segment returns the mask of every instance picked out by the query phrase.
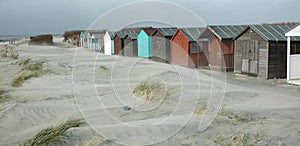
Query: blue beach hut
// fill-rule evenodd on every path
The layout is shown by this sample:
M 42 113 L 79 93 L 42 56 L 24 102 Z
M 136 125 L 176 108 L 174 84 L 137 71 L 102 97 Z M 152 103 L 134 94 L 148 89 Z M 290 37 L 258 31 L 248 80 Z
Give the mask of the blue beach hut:
M 138 34 L 137 38 L 138 42 L 138 56 L 140 57 L 147 58 L 151 59 L 152 57 L 152 36 L 155 32 L 156 30 L 157 29 L 149 27 L 151 28 L 145 28 L 141 29 L 141 30 Z

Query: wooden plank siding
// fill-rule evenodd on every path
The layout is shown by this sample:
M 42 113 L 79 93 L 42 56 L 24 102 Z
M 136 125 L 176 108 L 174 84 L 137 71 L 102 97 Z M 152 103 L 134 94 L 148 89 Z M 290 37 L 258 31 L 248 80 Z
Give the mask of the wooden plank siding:
M 123 47 L 124 56 L 133 57 L 139 56 L 138 55 L 137 45 L 137 41 L 135 38 L 134 40 L 132 39 L 127 35 L 124 39 L 124 49 Z
M 152 37 L 152 44 L 153 42 L 152 49 L 152 60 L 166 63 L 170 62 L 170 37 L 169 39 L 164 37 L 162 33 L 160 31 L 156 31 L 154 35 Z
M 286 72 L 287 66 L 287 43 L 285 42 L 277 42 L 271 41 L 269 44 L 269 50 L 268 71 L 268 79 L 277 78 L 286 78 L 287 70 Z
M 119 35 L 115 35 L 114 42 L 114 54 L 117 55 L 124 55 L 123 52 L 123 48 L 124 44 L 123 40 Z
M 244 59 L 252 60 L 248 58 L 250 57 L 249 56 L 247 57 L 243 54 L 248 53 L 249 53 L 249 48 L 246 47 L 245 43 L 249 42 L 250 41 L 255 42 L 257 48 L 257 52 L 255 52 L 257 57 L 257 65 L 256 65 L 252 63 L 252 67 L 253 66 L 257 66 L 257 69 L 254 69 L 258 72 L 257 73 L 253 75 L 255 75 L 262 78 L 267 78 L 268 74 L 268 56 L 269 58 L 268 49 L 268 42 L 266 41 L 258 34 L 251 29 L 249 28 L 248 30 L 244 32 L 241 36 L 236 39 L 235 43 L 234 63 L 234 71 L 237 72 L 242 72 L 243 60 Z M 250 73 L 250 68 L 249 68 L 249 72 L 247 73 Z M 249 63 L 249 65 L 250 67 L 251 63 Z

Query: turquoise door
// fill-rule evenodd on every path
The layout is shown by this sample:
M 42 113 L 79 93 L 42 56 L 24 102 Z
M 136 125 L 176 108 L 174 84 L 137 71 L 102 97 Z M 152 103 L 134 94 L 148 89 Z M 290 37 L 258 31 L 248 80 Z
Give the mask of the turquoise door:
M 148 58 L 152 58 L 152 37 L 147 35 L 147 33 L 143 30 L 142 29 L 138 35 L 138 55 L 139 57 Z

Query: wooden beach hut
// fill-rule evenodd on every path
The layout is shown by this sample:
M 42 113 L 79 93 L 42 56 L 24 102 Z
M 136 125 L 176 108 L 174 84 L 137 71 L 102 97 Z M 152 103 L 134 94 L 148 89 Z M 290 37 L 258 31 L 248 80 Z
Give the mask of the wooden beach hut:
M 109 55 L 113 55 L 114 53 L 114 40 L 115 32 L 110 31 L 106 31 L 105 35 L 104 36 L 104 54 Z
M 162 62 L 169 63 L 170 61 L 170 41 L 177 29 L 178 28 L 158 28 L 154 33 L 152 37 L 152 60 Z
M 207 66 L 208 62 L 205 55 L 203 51 L 197 43 L 197 40 L 200 35 L 204 29 L 205 28 L 179 28 L 175 33 L 172 38 L 171 40 L 171 44 L 170 59 L 172 64 L 175 64 L 183 66 L 190 67 Z
M 94 49 L 92 50 L 98 51 L 103 53 L 104 51 L 104 36 L 106 32 L 107 31 L 102 30 L 99 30 L 95 31 L 89 31 L 88 36 L 88 48 L 90 49 Z
M 123 49 L 124 45 L 124 40 L 123 40 L 126 34 L 123 32 L 122 31 L 118 31 L 118 33 L 117 31 L 114 37 L 114 54 L 117 55 L 124 55 Z
M 286 78 L 287 70 L 287 40 L 284 34 L 297 26 L 295 25 L 284 25 L 266 24 L 263 25 L 251 25 L 246 28 L 241 34 L 236 37 L 234 59 L 234 71 L 256 76 L 266 79 L 279 78 Z M 293 40 L 293 44 L 299 44 L 298 40 Z
M 206 54 L 208 61 L 210 69 L 214 70 L 223 71 L 233 71 L 234 65 L 234 38 L 238 36 L 242 31 L 244 31 L 247 26 L 245 25 L 210 25 L 212 26 L 207 26 L 203 33 L 200 36 L 198 40 L 200 45 L 204 50 Z
M 127 32 L 125 37 L 124 38 L 124 46 L 123 50 L 124 52 L 124 56 L 133 57 L 139 56 L 138 55 L 137 40 L 137 33 L 133 32 Z
M 138 56 L 141 57 L 151 59 L 152 57 L 152 36 L 156 30 L 157 29 L 153 28 L 149 27 L 151 28 L 145 28 L 141 29 L 141 30 L 138 34 L 137 38 L 138 42 Z

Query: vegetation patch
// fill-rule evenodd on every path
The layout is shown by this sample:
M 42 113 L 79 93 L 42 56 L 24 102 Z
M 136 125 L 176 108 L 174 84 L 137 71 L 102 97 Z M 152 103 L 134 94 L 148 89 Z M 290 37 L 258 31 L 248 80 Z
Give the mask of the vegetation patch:
M 22 145 L 23 146 L 30 146 L 51 145 L 55 145 L 64 143 L 66 141 L 67 137 L 65 132 L 71 128 L 75 127 L 79 127 L 80 125 L 84 123 L 85 122 L 81 119 L 78 119 L 74 120 L 69 120 L 64 122 L 64 123 L 51 127 L 42 130 L 34 136 L 25 141 Z
M 1 55 L 1 57 L 5 58 L 18 59 L 19 55 L 16 53 L 14 49 L 15 49 L 15 47 L 10 45 L 6 45 L 2 47 L 1 47 L 0 51 Z
M 171 88 L 165 88 L 161 83 L 157 82 L 144 81 L 142 82 L 134 88 L 132 92 L 135 96 L 139 97 L 143 97 L 145 100 L 150 101 L 156 97 L 165 97 L 171 95 Z
M 203 105 L 199 107 L 195 110 L 194 114 L 197 115 L 202 115 L 206 113 L 208 109 L 207 106 L 208 105 Z
M 24 65 L 24 66 L 20 72 L 16 75 L 15 76 L 13 80 L 12 85 L 14 87 L 19 87 L 27 80 L 34 77 L 38 77 L 46 73 L 48 71 L 44 71 L 43 68 L 44 62 L 38 61 L 40 62 L 32 63 L 34 64 L 27 63 L 26 59 L 23 63 Z
M 100 65 L 99 69 L 103 71 L 108 71 L 110 69 L 104 65 Z
M 259 146 L 267 145 L 266 141 L 267 141 L 266 135 L 263 131 L 259 131 L 255 133 L 233 132 L 232 134 L 224 135 L 219 134 L 219 133 L 213 138 L 213 142 L 216 144 L 223 146 L 254 146 L 261 145 Z

